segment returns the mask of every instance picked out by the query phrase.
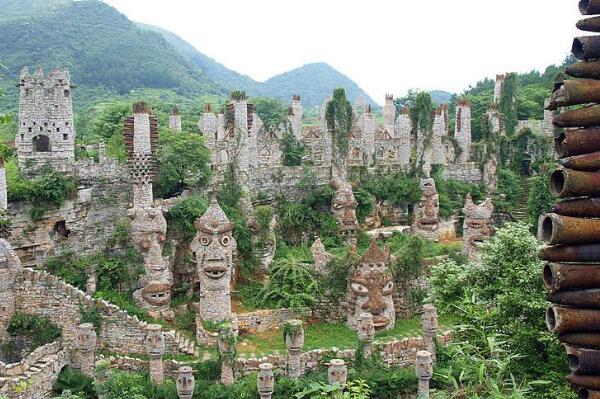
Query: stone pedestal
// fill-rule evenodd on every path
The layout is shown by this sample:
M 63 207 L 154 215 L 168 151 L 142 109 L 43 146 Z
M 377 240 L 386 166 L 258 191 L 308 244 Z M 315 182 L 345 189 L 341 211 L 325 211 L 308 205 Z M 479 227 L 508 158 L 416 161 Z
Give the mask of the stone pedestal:
M 304 373 L 304 368 L 301 357 L 304 340 L 304 336 L 303 321 L 294 319 L 285 323 L 284 328 L 285 343 L 288 354 L 288 362 L 287 369 L 288 377 L 294 379 L 300 378 Z
M 194 393 L 195 379 L 192 373 L 192 368 L 188 366 L 181 366 L 178 371 L 178 376 L 176 382 L 176 387 L 179 399 L 192 399 L 193 393 Z
M 271 399 L 274 390 L 275 382 L 274 375 L 272 370 L 274 366 L 270 363 L 263 363 L 259 365 L 259 373 L 257 379 L 257 388 L 259 395 L 261 399 Z
M 97 336 L 94 327 L 91 323 L 86 323 L 79 325 L 78 330 L 77 343 L 79 368 L 82 373 L 90 377 L 94 377 L 95 363 L 95 349 L 97 342 Z
M 162 384 L 164 381 L 163 356 L 166 348 L 164 336 L 161 325 L 153 324 L 146 325 L 146 332 L 147 334 L 145 343 L 146 349 L 150 357 L 149 364 L 150 379 L 155 384 Z
M 429 399 L 429 382 L 433 375 L 433 360 L 430 352 L 426 351 L 418 351 L 415 366 L 416 375 L 418 379 L 418 384 L 417 399 Z

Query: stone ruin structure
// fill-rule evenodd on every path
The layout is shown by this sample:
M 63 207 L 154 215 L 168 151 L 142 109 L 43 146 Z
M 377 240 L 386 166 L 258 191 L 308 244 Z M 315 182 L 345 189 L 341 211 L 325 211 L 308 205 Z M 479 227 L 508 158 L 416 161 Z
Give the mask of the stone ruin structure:
M 355 245 L 356 244 L 358 229 L 359 228 L 356 213 L 357 203 L 351 185 L 344 179 L 340 177 L 337 177 L 331 180 L 331 185 L 334 190 L 334 195 L 331 204 L 331 210 L 339 225 L 340 234 L 347 243 Z
M 319 237 L 317 237 L 311 246 L 311 251 L 313 258 L 314 269 L 318 274 L 327 275 L 330 271 L 329 264 L 333 258 L 333 256 L 327 252 L 322 242 Z
M 198 311 L 197 329 L 201 330 L 203 321 L 217 323 L 231 320 L 231 283 L 234 272 L 234 266 L 233 261 L 237 246 L 236 242 L 232 234 L 233 226 L 217 202 L 216 194 L 213 190 L 210 205 L 204 214 L 194 222 L 197 233 L 191 244 L 191 250 L 195 253 L 198 277 L 200 285 L 200 299 Z
M 358 265 L 349 278 L 348 306 L 349 310 L 347 324 L 351 328 L 357 331 L 362 313 L 370 313 L 373 317 L 373 324 L 376 330 L 387 330 L 393 328 L 395 321 L 395 307 L 393 299 L 394 287 L 393 277 L 389 269 L 390 259 L 390 249 L 386 247 L 383 252 L 375 241 L 372 241 L 370 247 L 360 260 Z
M 41 67 L 37 67 L 34 73 L 30 74 L 28 67 L 23 67 L 20 76 L 19 124 L 16 140 L 17 154 L 21 171 L 26 175 L 36 174 L 47 162 L 55 170 L 68 172 L 70 164 L 74 162 L 74 151 L 75 135 L 71 97 L 71 88 L 69 71 L 65 69 L 54 69 L 45 77 Z
M 484 202 L 476 205 L 469 194 L 466 199 L 465 205 L 463 209 L 464 216 L 463 231 L 464 242 L 463 253 L 468 256 L 469 260 L 475 260 L 477 257 L 477 247 L 478 243 L 488 240 L 493 233 L 492 218 L 494 208 L 491 197 L 486 198 Z
M 454 221 L 442 221 L 439 214 L 439 198 L 434 179 L 429 178 L 420 180 L 421 196 L 419 202 L 415 205 L 414 214 L 414 220 L 411 226 L 411 231 L 415 234 L 434 240 L 446 240 L 455 238 L 456 235 Z
M 160 207 L 155 207 L 153 197 L 153 182 L 155 178 L 156 162 L 156 149 L 158 137 L 158 130 L 157 121 L 147 104 L 140 102 L 134 105 L 133 109 L 134 115 L 124 119 L 124 139 L 129 156 L 130 179 L 133 185 L 133 206 L 126 212 L 131 220 L 131 232 L 132 240 L 142 255 L 144 263 L 145 274 L 140 280 L 141 289 L 134 293 L 134 297 L 139 306 L 149 310 L 154 317 L 162 316 L 169 318 L 173 317 L 170 306 L 173 277 L 166 258 L 162 256 L 163 247 L 166 237 L 167 224 Z

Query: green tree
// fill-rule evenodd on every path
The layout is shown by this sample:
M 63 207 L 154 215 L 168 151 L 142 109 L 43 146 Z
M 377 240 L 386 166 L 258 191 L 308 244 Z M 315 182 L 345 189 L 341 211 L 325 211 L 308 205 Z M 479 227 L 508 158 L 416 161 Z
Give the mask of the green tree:
M 422 168 L 425 162 L 424 157 L 425 151 L 430 148 L 432 144 L 433 128 L 433 120 L 432 116 L 433 108 L 431 97 L 428 92 L 419 92 L 416 96 L 413 105 L 409 110 L 409 114 L 411 119 L 413 132 L 412 131 L 413 137 L 418 138 L 419 131 L 423 131 L 424 135 L 423 142 L 421 148 L 421 153 L 416 154 L 414 169 L 418 175 L 422 175 Z
M 349 141 L 349 135 L 352 127 L 353 119 L 353 111 L 352 106 L 346 97 L 344 88 L 338 88 L 334 90 L 332 99 L 327 103 L 325 117 L 328 129 L 332 135 L 332 148 L 334 161 L 342 163 L 337 167 L 345 167 L 345 161 L 348 153 Z
M 164 197 L 173 195 L 187 188 L 194 187 L 199 187 L 207 183 L 211 173 L 209 166 L 210 153 L 204 144 L 203 137 L 193 133 L 166 134 L 161 135 L 157 153 L 159 171 L 157 182 L 157 192 Z
M 550 176 L 554 168 L 552 164 L 547 164 L 542 169 L 542 173 L 531 178 L 529 194 L 527 202 L 527 211 L 530 223 L 534 226 L 534 231 L 537 231 L 538 220 L 540 215 L 550 211 L 552 205 L 556 199 L 550 188 Z

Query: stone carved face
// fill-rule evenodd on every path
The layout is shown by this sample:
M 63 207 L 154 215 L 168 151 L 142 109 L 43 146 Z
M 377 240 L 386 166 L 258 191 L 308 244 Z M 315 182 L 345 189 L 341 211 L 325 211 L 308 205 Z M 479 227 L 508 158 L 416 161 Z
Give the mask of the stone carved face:
M 334 196 L 332 200 L 331 211 L 338 222 L 340 226 L 340 233 L 343 235 L 353 235 L 358 228 L 358 224 L 356 214 L 357 202 L 354 196 L 351 185 L 346 181 L 339 178 L 336 178 L 331 181 L 331 185 L 335 190 Z
M 193 395 L 195 383 L 195 379 L 192 373 L 192 368 L 188 366 L 183 366 L 179 368 L 179 372 L 178 377 L 176 381 L 176 388 L 180 399 L 191 399 Z
M 145 268 L 151 273 L 157 273 L 166 272 L 168 265 L 162 256 L 163 247 L 166 237 L 167 223 L 160 208 L 133 208 L 128 211 L 128 215 L 131 220 L 132 234 L 132 239 L 144 258 Z
M 96 346 L 97 340 L 97 335 L 94 329 L 94 326 L 90 323 L 80 324 L 78 331 L 77 339 L 78 349 L 83 352 L 90 352 L 94 351 Z
M 475 252 L 478 244 L 489 239 L 492 235 L 494 231 L 491 218 L 494 208 L 491 198 L 488 198 L 483 202 L 478 205 L 475 205 L 469 195 L 466 200 L 465 206 L 463 210 L 465 217 L 463 227 L 463 232 L 465 251 L 470 252 Z
M 350 276 L 349 295 L 349 310 L 348 323 L 350 327 L 357 329 L 362 313 L 369 313 L 372 317 L 374 329 L 380 330 L 393 328 L 395 321 L 395 309 L 393 300 L 394 284 L 393 277 L 388 268 L 390 257 L 388 248 L 383 253 L 373 240 L 369 250 L 365 253 L 354 273 Z
M 275 230 L 277 222 L 274 214 L 268 226 L 262 226 L 255 220 L 251 220 L 248 222 L 248 226 L 252 234 L 253 251 L 260 264 L 262 270 L 266 271 L 273 261 L 276 249 L 276 239 Z
M 159 325 L 147 325 L 147 333 L 145 341 L 145 346 L 147 351 L 150 356 L 162 356 L 165 352 L 165 348 L 166 348 L 164 335 L 162 332 L 162 327 Z
M 381 220 L 379 214 L 380 209 L 380 205 L 381 204 L 377 203 L 369 215 L 366 215 L 364 224 L 367 229 L 375 229 L 380 227 L 381 225 Z
M 436 309 L 432 304 L 428 304 L 423 306 L 423 312 L 421 320 L 422 324 L 422 327 L 424 331 L 432 332 L 436 332 L 438 329 L 438 318 Z
M 158 281 L 150 281 L 141 291 L 141 296 L 145 302 L 152 306 L 156 307 L 160 307 L 165 306 L 169 304 L 171 300 L 171 284 Z
M 347 379 L 347 368 L 344 361 L 340 359 L 332 359 L 329 366 L 328 371 L 328 380 L 330 384 L 338 383 L 343 386 L 345 386 Z
M 298 320 L 289 320 L 285 328 L 289 329 L 289 333 L 286 333 L 285 338 L 286 347 L 289 352 L 301 352 L 304 344 L 304 332 L 303 325 L 302 321 Z
M 415 366 L 417 378 L 422 379 L 431 379 L 433 375 L 433 361 L 432 357 L 430 353 L 426 351 L 418 351 Z
M 257 380 L 257 385 L 258 393 L 264 395 L 273 393 L 274 389 L 275 382 L 274 375 L 272 370 L 273 366 L 269 363 L 263 363 L 259 365 L 259 372 Z
M 433 179 L 423 179 L 420 183 L 421 193 L 422 191 L 421 198 L 415 209 L 415 222 L 420 229 L 428 231 L 433 231 L 437 230 L 439 221 L 439 196 Z
M 359 320 L 358 327 L 358 336 L 359 340 L 364 341 L 368 341 L 370 342 L 374 340 L 375 331 L 375 327 L 373 321 L 373 315 L 370 313 L 362 313 Z

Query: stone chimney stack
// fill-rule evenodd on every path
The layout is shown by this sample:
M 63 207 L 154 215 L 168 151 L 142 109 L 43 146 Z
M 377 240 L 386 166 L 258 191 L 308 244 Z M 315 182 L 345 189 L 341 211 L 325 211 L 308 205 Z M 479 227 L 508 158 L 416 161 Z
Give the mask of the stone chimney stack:
M 457 99 L 456 107 L 455 130 L 455 137 L 461 150 L 460 154 L 458 158 L 458 162 L 468 162 L 470 158 L 470 150 L 472 137 L 471 134 L 471 109 L 469 101 L 465 98 Z
M 384 128 L 392 138 L 395 137 L 394 127 L 395 123 L 396 113 L 396 108 L 394 104 L 394 99 L 392 94 L 386 94 L 385 99 L 385 103 L 383 109 L 384 124 Z
M 291 107 L 291 114 L 289 118 L 291 124 L 292 132 L 299 141 L 302 137 L 302 132 L 303 108 L 300 95 L 293 95 Z

